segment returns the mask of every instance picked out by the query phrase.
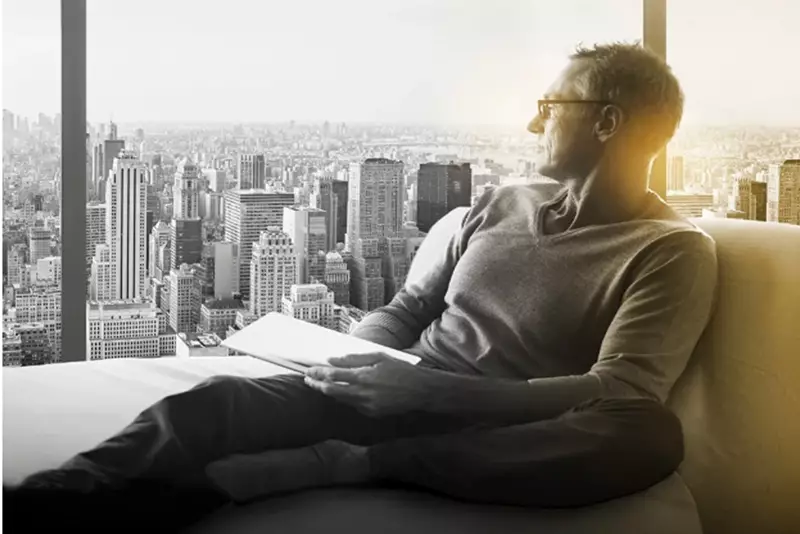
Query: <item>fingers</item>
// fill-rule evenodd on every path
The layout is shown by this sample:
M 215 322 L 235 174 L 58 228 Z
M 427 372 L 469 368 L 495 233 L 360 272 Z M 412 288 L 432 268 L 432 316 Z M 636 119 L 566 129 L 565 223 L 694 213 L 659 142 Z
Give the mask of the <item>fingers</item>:
M 346 368 L 370 366 L 385 361 L 393 359 L 383 353 L 379 353 L 363 353 L 351 354 L 341 357 L 334 357 L 329 359 L 329 363 L 334 366 L 341 368 Z
M 317 380 L 307 375 L 304 380 L 308 386 L 326 395 L 347 403 L 351 404 L 360 402 L 363 397 L 359 388 L 347 384 Z
M 329 367 L 312 367 L 306 371 L 306 376 L 319 381 L 330 382 L 342 382 L 351 384 L 360 383 L 360 372 L 356 369 Z

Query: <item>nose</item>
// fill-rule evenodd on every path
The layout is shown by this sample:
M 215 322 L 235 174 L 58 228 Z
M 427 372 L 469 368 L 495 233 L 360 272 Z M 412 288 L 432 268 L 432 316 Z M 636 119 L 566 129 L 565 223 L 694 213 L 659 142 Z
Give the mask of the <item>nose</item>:
M 544 121 L 538 112 L 528 124 L 527 129 L 530 133 L 537 134 L 544 134 Z

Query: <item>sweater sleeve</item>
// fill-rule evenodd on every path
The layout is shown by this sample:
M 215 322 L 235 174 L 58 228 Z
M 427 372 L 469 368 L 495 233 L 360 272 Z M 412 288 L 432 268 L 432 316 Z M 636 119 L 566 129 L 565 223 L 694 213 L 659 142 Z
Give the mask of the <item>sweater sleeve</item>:
M 632 268 L 631 281 L 624 294 L 622 302 L 603 340 L 598 360 L 588 374 L 599 380 L 600 394 L 604 397 L 646 397 L 665 402 L 672 387 L 683 371 L 713 312 L 717 290 L 717 261 L 715 245 L 710 236 L 698 231 L 682 231 L 665 236 L 649 247 L 649 252 Z
M 419 340 L 421 334 L 446 308 L 445 297 L 453 270 L 462 252 L 463 224 L 469 213 L 468 208 L 456 208 L 435 223 L 423 241 L 413 260 L 404 286 L 388 304 L 371 312 L 356 326 L 351 335 L 399 350 L 406 350 Z

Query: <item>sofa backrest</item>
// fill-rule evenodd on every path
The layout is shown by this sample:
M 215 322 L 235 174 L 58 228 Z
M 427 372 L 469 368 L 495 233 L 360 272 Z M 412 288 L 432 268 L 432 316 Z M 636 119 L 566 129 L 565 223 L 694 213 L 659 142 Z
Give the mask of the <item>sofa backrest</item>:
M 679 471 L 697 501 L 705 531 L 709 534 L 779 533 L 800 532 L 800 227 L 751 221 L 705 218 L 692 221 L 715 239 L 719 258 L 719 292 L 716 310 L 696 349 L 687 369 L 673 390 L 669 403 L 684 423 L 686 458 Z

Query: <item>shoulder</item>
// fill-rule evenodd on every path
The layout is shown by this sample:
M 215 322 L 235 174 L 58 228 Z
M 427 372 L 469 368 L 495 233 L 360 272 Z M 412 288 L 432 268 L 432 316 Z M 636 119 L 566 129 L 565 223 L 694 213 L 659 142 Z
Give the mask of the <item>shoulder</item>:
M 466 232 L 471 233 L 479 228 L 493 227 L 502 222 L 512 226 L 521 221 L 528 221 L 539 209 L 541 205 L 554 199 L 565 191 L 564 186 L 555 182 L 550 183 L 519 184 L 500 186 L 488 189 L 475 201 L 464 221 Z

